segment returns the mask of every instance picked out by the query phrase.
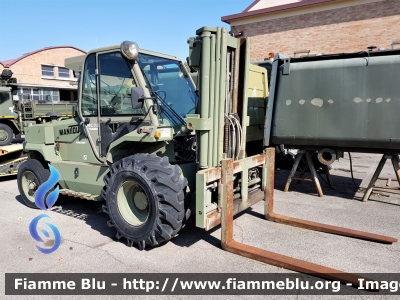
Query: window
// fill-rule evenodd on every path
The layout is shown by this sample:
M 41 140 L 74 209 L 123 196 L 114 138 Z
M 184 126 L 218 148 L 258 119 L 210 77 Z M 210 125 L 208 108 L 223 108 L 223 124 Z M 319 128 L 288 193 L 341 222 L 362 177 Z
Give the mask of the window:
M 82 103 L 81 109 L 84 116 L 97 116 L 97 100 L 96 83 L 95 68 L 96 70 L 95 58 L 96 58 L 95 54 L 91 54 L 86 58 L 83 76 L 82 87 Z
M 177 133 L 185 123 L 184 117 L 185 118 L 187 114 L 195 113 L 198 100 L 194 87 L 189 77 L 189 75 L 179 61 L 164 58 L 142 53 L 139 53 L 138 58 L 138 62 L 144 73 L 146 81 L 153 91 L 159 96 L 158 101 L 161 110 L 161 116 L 163 120 L 167 120 L 174 128 Z
M 102 116 L 117 115 L 140 115 L 144 114 L 143 108 L 135 109 L 132 108 L 131 99 L 131 88 L 137 86 L 131 71 L 131 67 L 127 61 L 122 57 L 120 52 L 113 52 L 99 55 L 98 61 L 100 77 L 99 83 L 101 114 Z
M 10 98 L 9 93 L 5 92 L 0 92 L 0 104 L 1 104 L 9 100 Z
M 20 91 L 20 95 L 21 93 L 22 100 L 31 100 L 32 98 L 31 93 L 31 89 L 29 88 L 21 88 Z
M 20 98 L 24 101 L 30 101 L 32 100 L 38 103 L 45 103 L 58 102 L 60 101 L 59 90 L 54 89 L 50 89 L 28 88 L 20 88 L 19 90 Z
M 32 95 L 31 99 L 38 101 L 39 99 L 39 89 L 37 88 L 32 88 Z
M 39 103 L 59 102 L 60 100 L 59 94 L 59 90 L 47 89 L 40 89 L 39 92 Z
M 53 77 L 54 77 L 54 67 L 52 66 L 48 66 L 42 65 L 42 76 Z
M 70 77 L 69 73 L 69 69 L 61 67 L 58 67 L 58 77 L 64 78 L 68 78 Z

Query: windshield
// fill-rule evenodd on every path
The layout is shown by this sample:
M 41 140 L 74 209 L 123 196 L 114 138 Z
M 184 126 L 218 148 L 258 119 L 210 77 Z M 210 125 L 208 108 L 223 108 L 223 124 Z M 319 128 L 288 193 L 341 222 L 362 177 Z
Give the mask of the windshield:
M 185 126 L 185 120 L 186 114 L 195 113 L 195 109 L 197 104 L 197 96 L 193 85 L 187 72 L 183 70 L 183 67 L 179 61 L 168 59 L 151 55 L 140 53 L 138 58 L 138 62 L 151 88 L 158 96 L 158 103 L 161 110 L 161 118 L 167 120 L 174 128 L 176 132 L 180 130 L 181 126 Z

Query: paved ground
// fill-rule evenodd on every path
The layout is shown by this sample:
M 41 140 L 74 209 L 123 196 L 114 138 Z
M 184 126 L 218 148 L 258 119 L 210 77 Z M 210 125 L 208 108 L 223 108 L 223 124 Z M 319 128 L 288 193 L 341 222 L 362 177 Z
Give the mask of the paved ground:
M 208 232 L 195 228 L 192 223 L 188 224 L 175 239 L 160 247 L 145 251 L 127 247 L 124 243 L 114 239 L 115 231 L 106 225 L 108 219 L 106 214 L 100 212 L 100 204 L 68 197 L 61 197 L 49 214 L 61 233 L 62 243 L 57 251 L 48 255 L 41 254 L 35 247 L 36 242 L 30 236 L 28 229 L 30 221 L 41 212 L 37 210 L 30 209 L 23 204 L 17 189 L 16 176 L 1 179 L 0 188 L 2 207 L 0 218 L 0 271 L 0 295 L 4 295 L 4 274 L 12 272 L 42 273 L 66 273 L 70 272 L 101 273 L 164 273 L 176 272 L 199 273 L 255 273 L 286 272 L 286 270 L 261 263 L 223 251 L 220 246 L 220 227 Z M 269 222 L 263 219 L 263 203 L 259 203 L 235 218 L 234 227 L 235 239 L 254 246 L 345 271 L 356 273 L 400 273 L 400 242 L 389 245 L 375 243 L 322 233 Z M 292 184 L 288 193 L 281 192 L 289 171 L 283 170 L 276 170 L 275 193 L 275 212 L 291 216 L 400 238 L 400 195 L 395 191 L 375 191 L 368 202 L 360 202 L 350 175 L 350 167 L 348 155 L 333 164 L 332 177 L 337 189 L 333 190 L 321 181 L 325 197 L 317 198 L 315 189 L 312 183 Z M 356 184 L 372 174 L 380 157 L 379 155 L 352 153 L 353 167 Z M 387 162 L 381 177 L 395 177 L 392 167 Z M 53 296 L 46 297 L 40 296 L 32 299 L 58 299 Z M 262 298 L 255 296 L 240 296 L 253 299 Z M 307 295 L 300 298 L 316 298 Z

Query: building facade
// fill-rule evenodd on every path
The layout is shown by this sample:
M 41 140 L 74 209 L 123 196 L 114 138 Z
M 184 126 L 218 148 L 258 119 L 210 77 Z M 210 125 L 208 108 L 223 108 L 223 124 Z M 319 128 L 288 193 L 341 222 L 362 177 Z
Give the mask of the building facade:
M 369 46 L 387 49 L 400 48 L 400 0 L 394 0 L 271 0 L 256 0 L 241 13 L 222 17 L 222 21 L 230 24 L 232 34 L 240 35 L 251 38 L 251 59 L 258 61 L 265 59 L 270 52 L 283 54 L 293 57 L 295 52 L 302 52 L 298 55 L 321 53 L 325 54 L 351 52 L 366 51 Z
M 86 53 L 82 50 L 71 46 L 58 46 L 56 47 L 49 47 L 25 54 L 18 58 L 4 61 L 0 61 L 0 74 L 5 69 L 10 69 L 13 73 L 13 77 L 17 79 L 18 90 L 16 95 L 14 95 L 14 99 L 34 100 L 40 103 L 50 102 L 77 101 L 77 78 L 74 77 L 72 70 L 65 68 L 64 63 L 65 58 L 82 55 Z

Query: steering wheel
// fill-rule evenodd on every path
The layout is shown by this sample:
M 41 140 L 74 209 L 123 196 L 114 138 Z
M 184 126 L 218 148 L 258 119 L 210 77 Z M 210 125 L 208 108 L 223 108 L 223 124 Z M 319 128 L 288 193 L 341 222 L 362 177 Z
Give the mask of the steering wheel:
M 186 115 L 192 113 L 190 112 L 195 111 L 196 108 L 195 107 L 191 109 L 186 113 Z

